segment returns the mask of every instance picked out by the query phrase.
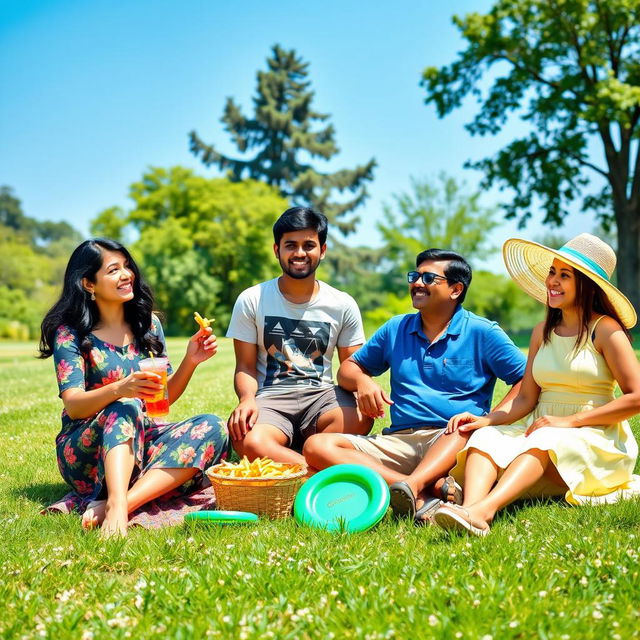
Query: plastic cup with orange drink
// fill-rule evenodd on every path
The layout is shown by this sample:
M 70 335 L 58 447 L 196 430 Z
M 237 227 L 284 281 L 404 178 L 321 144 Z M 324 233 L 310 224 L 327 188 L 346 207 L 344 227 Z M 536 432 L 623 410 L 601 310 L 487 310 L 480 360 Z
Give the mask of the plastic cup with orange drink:
M 169 403 L 167 379 L 169 360 L 165 357 L 155 357 L 143 359 L 139 361 L 139 367 L 141 371 L 149 371 L 157 374 L 161 377 L 160 381 L 164 387 L 152 398 L 145 398 L 146 413 L 150 417 L 157 417 L 169 415 Z

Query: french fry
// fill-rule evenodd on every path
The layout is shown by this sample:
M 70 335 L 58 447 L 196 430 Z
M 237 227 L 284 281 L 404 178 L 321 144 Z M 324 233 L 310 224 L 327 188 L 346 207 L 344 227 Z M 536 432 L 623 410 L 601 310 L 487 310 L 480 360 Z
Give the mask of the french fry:
M 205 329 L 209 327 L 214 320 L 215 319 L 209 319 L 205 317 L 202 317 L 196 310 L 194 313 L 194 319 L 202 329 Z

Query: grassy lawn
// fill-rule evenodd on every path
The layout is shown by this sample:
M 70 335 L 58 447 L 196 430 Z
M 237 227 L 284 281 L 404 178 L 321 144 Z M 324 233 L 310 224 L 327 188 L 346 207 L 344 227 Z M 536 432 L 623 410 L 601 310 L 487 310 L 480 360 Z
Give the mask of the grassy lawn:
M 233 638 L 524 638 L 637 638 L 640 621 L 639 572 L 640 502 L 577 509 L 557 502 L 517 504 L 500 516 L 487 539 L 470 539 L 394 521 L 388 516 L 374 531 L 358 534 L 333 534 L 297 527 L 293 521 L 263 522 L 246 528 L 178 527 L 157 531 L 133 530 L 125 541 L 100 541 L 96 533 L 83 534 L 77 516 L 40 516 L 37 511 L 66 492 L 55 463 L 54 438 L 58 430 L 61 402 L 57 397 L 52 361 L 36 361 L 34 344 L 0 342 L 0 509 L 1 571 L 0 580 L 0 638 L 204 637 Z M 220 353 L 198 370 L 188 390 L 171 411 L 176 419 L 209 410 L 226 418 L 235 403 L 232 385 L 233 356 L 230 342 L 222 339 Z M 184 349 L 184 340 L 169 340 L 169 353 L 177 363 Z

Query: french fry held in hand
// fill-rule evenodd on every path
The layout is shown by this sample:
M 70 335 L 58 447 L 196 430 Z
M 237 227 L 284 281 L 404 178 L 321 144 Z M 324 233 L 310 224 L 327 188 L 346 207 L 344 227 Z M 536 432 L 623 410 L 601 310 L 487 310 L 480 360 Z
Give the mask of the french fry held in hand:
M 236 464 L 224 461 L 216 467 L 215 473 L 219 475 L 223 475 L 234 478 L 286 478 L 296 474 L 303 470 L 302 464 L 295 464 L 275 462 L 269 458 L 256 458 L 251 463 L 245 455 L 240 462 Z
M 209 319 L 205 317 L 203 318 L 196 310 L 194 313 L 194 319 L 201 328 L 201 329 L 205 329 L 209 327 L 214 320 L 215 319 Z

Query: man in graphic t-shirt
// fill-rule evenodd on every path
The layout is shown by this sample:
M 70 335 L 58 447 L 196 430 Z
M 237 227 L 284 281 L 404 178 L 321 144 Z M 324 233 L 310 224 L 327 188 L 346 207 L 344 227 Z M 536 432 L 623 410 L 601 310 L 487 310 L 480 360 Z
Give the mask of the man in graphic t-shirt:
M 333 384 L 331 365 L 333 353 L 337 346 L 340 363 L 344 361 L 364 343 L 364 334 L 359 309 L 351 296 L 315 279 L 315 272 L 326 251 L 327 217 L 309 208 L 295 207 L 284 212 L 274 225 L 274 251 L 282 269 L 282 276 L 246 289 L 236 300 L 227 336 L 234 339 L 236 362 L 234 382 L 239 403 L 229 418 L 228 425 L 235 451 L 252 459 L 266 456 L 278 461 L 304 463 L 304 458 L 297 451 L 309 436 L 318 432 L 367 434 L 373 421 L 359 414 L 354 395 Z

